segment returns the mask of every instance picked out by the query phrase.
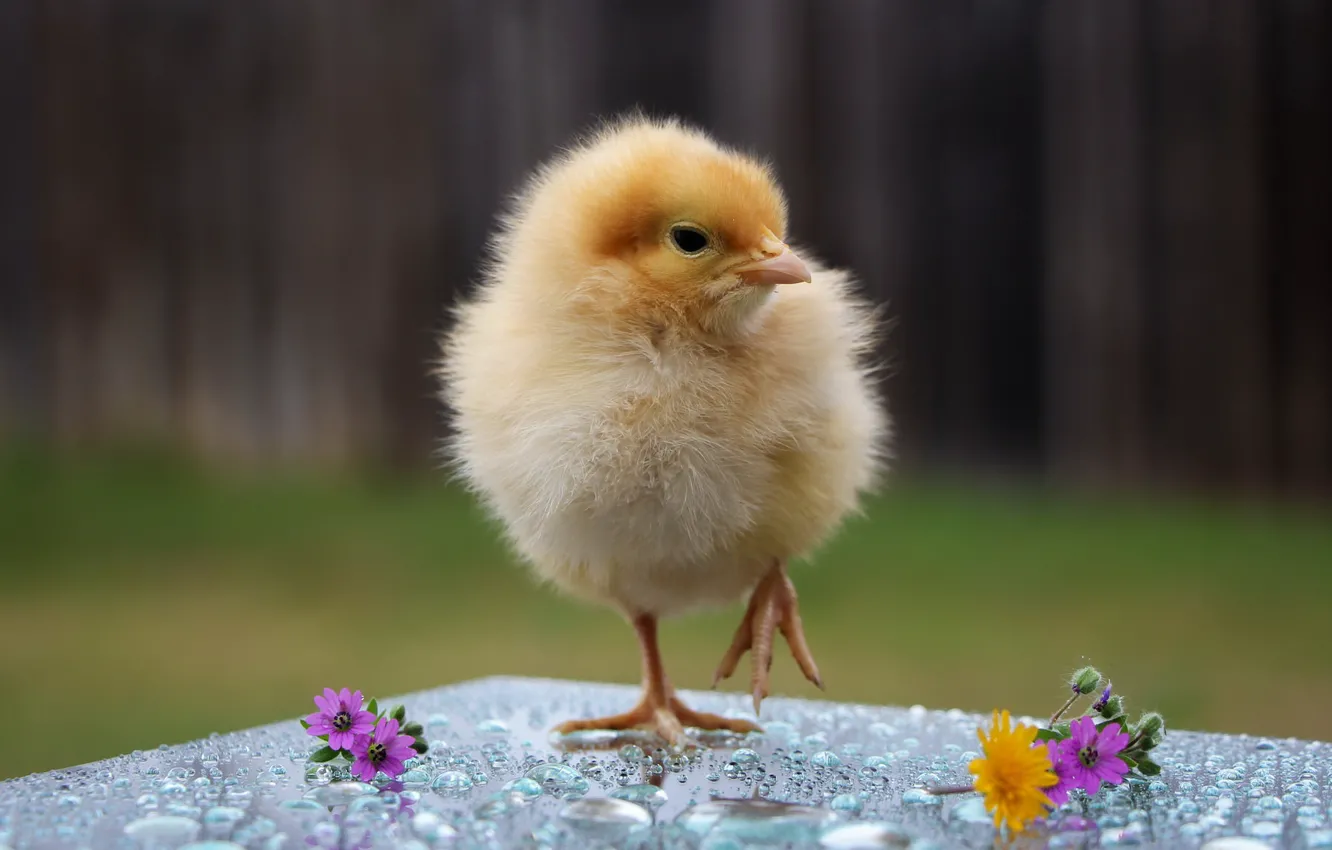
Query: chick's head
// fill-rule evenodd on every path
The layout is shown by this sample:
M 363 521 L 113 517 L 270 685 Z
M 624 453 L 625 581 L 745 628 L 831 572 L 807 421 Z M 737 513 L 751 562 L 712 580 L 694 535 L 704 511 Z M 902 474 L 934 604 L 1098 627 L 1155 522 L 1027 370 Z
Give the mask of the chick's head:
M 719 145 L 700 132 L 671 123 L 635 119 L 613 125 L 539 174 L 509 226 L 510 247 L 534 267 L 515 271 L 556 299 L 622 321 L 724 336 L 746 332 L 777 286 L 811 281 L 811 273 L 803 261 L 785 244 L 786 202 L 769 166 Z

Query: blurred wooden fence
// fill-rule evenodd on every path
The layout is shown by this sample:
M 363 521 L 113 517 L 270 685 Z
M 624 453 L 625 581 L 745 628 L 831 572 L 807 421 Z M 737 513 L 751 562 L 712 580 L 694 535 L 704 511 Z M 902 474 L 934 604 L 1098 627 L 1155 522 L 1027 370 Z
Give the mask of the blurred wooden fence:
M 448 301 L 471 277 L 495 206 L 534 163 L 594 117 L 636 105 L 683 115 L 776 159 L 792 199 L 794 232 L 833 261 L 853 266 L 896 316 L 889 390 L 902 430 L 901 455 L 917 462 L 1034 466 L 1095 480 L 1320 489 L 1332 487 L 1332 182 L 1329 172 L 1329 6 L 1319 0 L 696 0 L 635 4 L 606 0 L 281 0 L 6 0 L 0 9 L 0 324 L 0 428 L 53 434 L 70 444 L 127 434 L 167 436 L 221 458 L 424 460 L 441 427 L 425 368 Z

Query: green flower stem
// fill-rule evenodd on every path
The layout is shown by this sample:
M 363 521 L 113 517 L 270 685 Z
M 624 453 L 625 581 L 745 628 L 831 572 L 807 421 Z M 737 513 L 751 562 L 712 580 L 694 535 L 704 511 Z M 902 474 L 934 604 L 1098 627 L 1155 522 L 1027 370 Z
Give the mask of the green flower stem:
M 1053 729 L 1054 726 L 1062 717 L 1074 704 L 1083 694 L 1077 691 L 1075 691 L 1061 708 L 1050 718 L 1047 728 Z

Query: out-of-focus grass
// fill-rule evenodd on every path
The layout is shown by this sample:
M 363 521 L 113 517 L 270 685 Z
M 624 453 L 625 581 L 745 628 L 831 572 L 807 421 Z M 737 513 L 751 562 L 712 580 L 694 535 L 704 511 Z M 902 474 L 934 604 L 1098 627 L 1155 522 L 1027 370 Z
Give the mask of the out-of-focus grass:
M 561 598 L 531 582 L 468 497 L 432 476 L 213 475 L 154 455 L 114 455 L 74 461 L 31 450 L 0 455 L 0 687 L 6 708 L 0 778 L 307 713 L 317 689 L 346 684 L 383 696 L 499 672 L 636 682 L 638 658 L 629 629 L 612 613 Z M 1045 714 L 1061 699 L 1060 678 L 1086 657 L 1109 671 L 1135 707 L 1158 707 L 1175 726 L 1332 739 L 1332 615 L 1332 524 L 1326 514 L 1125 499 L 1067 498 L 1033 489 L 978 488 L 900 481 L 810 564 L 795 568 L 807 632 L 833 699 Z M 682 688 L 705 687 L 741 612 L 736 607 L 667 624 L 662 638 L 672 679 Z M 776 692 L 814 695 L 782 652 L 773 671 Z

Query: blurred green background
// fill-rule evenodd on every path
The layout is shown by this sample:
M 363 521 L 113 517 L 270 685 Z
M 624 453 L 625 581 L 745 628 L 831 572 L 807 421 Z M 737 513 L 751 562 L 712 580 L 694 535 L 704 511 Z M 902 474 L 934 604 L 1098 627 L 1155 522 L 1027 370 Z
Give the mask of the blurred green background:
M 795 244 L 855 275 L 892 324 L 881 351 L 897 456 L 887 490 L 809 565 L 795 569 L 806 629 L 833 699 L 1046 713 L 1060 700 L 1062 677 L 1085 660 L 1101 665 L 1138 708 L 1159 708 L 1176 727 L 1332 738 L 1332 168 L 1332 4 L 1285 0 L 1087 0 L 675 0 L 666 4 L 601 0 L 286 0 L 282 3 L 4 0 L 0 7 L 0 249 L 0 696 L 0 776 L 11 776 L 307 713 L 319 688 L 349 685 L 383 696 L 496 673 L 636 681 L 635 640 L 617 617 L 535 586 L 473 504 L 435 468 L 446 428 L 430 371 L 448 306 L 476 280 L 496 213 L 533 167 L 599 119 L 634 109 L 680 117 L 772 162 L 788 197 Z M 705 687 L 741 613 L 740 604 L 664 626 L 667 667 L 679 687 Z M 773 668 L 777 692 L 815 696 L 782 655 Z
M 636 682 L 637 652 L 631 632 L 613 613 L 561 598 L 536 586 L 512 560 L 469 498 L 433 475 L 218 473 L 165 454 L 138 451 L 72 456 L 27 449 L 6 451 L 0 474 L 0 670 L 10 730 L 0 751 L 0 777 L 21 774 L 308 713 L 311 696 L 324 686 L 354 686 L 382 696 L 498 673 Z M 1061 677 L 1085 659 L 1102 667 L 1136 708 L 1159 708 L 1174 727 L 1332 739 L 1332 617 L 1332 525 L 1320 511 L 1057 494 L 1038 489 L 902 480 L 809 565 L 794 570 L 809 636 L 834 700 L 1047 713 L 1061 700 Z M 667 623 L 662 637 L 669 671 L 681 688 L 705 688 L 741 612 L 739 607 Z M 773 667 L 776 693 L 817 697 L 782 653 Z

